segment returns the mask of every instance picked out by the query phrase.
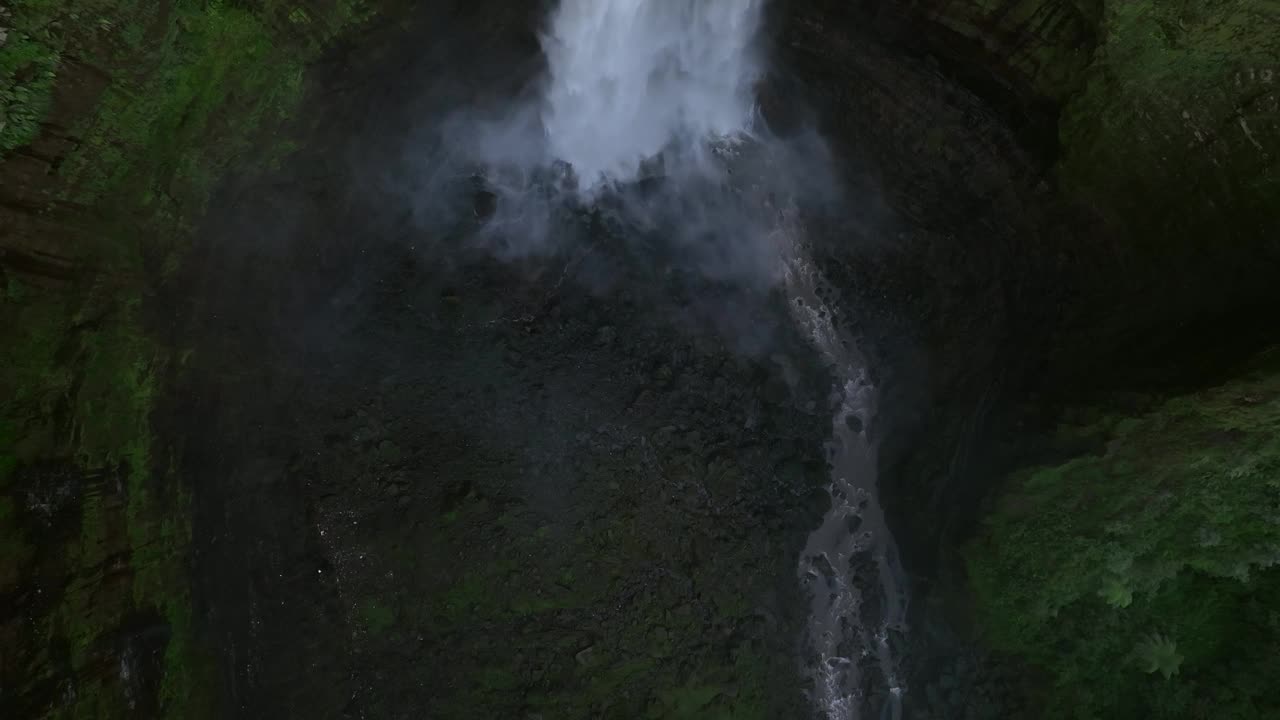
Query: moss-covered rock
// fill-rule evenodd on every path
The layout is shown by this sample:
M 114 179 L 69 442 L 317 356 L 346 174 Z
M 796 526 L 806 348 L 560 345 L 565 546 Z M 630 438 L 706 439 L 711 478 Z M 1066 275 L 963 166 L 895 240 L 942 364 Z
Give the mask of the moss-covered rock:
M 1158 3 L 1106 1 L 1101 23 L 1101 42 L 1086 75 L 1084 86 L 1065 103 L 1060 122 L 1061 157 L 1057 172 L 1064 189 L 1101 210 L 1123 236 L 1141 245 L 1147 253 L 1180 254 L 1252 243 L 1244 253 L 1275 252 L 1276 221 L 1280 211 L 1280 4 L 1270 0 L 1239 2 L 1212 0 Z
M 0 621 L 8 653 L 0 671 L 10 704 L 29 716 L 120 716 L 133 709 L 198 717 L 202 697 L 196 685 L 185 561 L 190 535 L 186 492 L 155 452 L 150 416 L 156 386 L 164 380 L 165 356 L 142 332 L 137 302 L 28 287 L 15 278 L 7 278 L 0 318 L 9 340 L 0 347 L 0 395 L 9 398 L 0 414 L 0 511 L 3 515 L 0 593 L 14 604 Z
M 0 10 L 0 373 L 0 643 L 0 704 L 23 717 L 206 717 L 218 712 L 209 690 L 211 664 L 195 643 L 188 569 L 191 536 L 190 489 L 174 470 L 174 445 L 159 440 L 151 416 L 178 360 L 173 349 L 158 341 L 147 319 L 154 295 L 177 264 L 215 184 L 227 174 L 260 168 L 289 148 L 278 133 L 301 99 L 304 69 L 338 33 L 364 17 L 363 3 L 346 1 L 252 3 L 188 0 L 161 3 L 126 0 L 19 0 Z
M 976 80 L 978 92 L 1000 105 L 1011 95 L 1022 113 L 1048 112 L 1058 126 L 1056 147 L 1031 149 L 1037 155 L 1057 158 L 1054 175 L 1067 195 L 1097 209 L 1125 242 L 1132 241 L 1150 252 L 1181 257 L 1226 243 L 1261 242 L 1273 235 L 1280 190 L 1280 6 L 1273 0 L 1185 0 L 1170 3 L 1121 0 L 925 0 L 913 5 L 932 49 L 954 64 L 949 69 Z
M 1280 697 L 1269 683 L 1270 659 L 1280 650 L 1280 616 L 1270 601 L 1280 584 L 1280 440 L 1274 431 L 1280 424 L 1280 354 L 1272 350 L 1238 378 L 1216 387 L 1170 398 L 1149 398 L 1137 409 L 1079 409 L 1061 431 L 1064 448 L 1094 442 L 1099 450 L 1062 463 L 1026 470 L 1014 477 L 967 553 L 973 588 L 987 637 L 999 649 L 1032 659 L 1052 680 L 1046 697 L 1049 717 L 1262 717 L 1280 711 Z
M 15 148 L 29 144 L 39 135 L 40 125 L 50 106 L 54 82 L 60 58 L 60 52 L 48 44 L 20 29 L 11 29 L 5 26 L 7 17 L 0 14 L 0 156 Z

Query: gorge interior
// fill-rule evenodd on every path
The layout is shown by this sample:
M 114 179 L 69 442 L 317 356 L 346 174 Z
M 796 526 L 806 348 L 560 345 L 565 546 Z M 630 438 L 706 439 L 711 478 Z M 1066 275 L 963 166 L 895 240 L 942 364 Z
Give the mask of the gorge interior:
M 812 596 L 804 665 L 816 713 L 830 720 L 845 720 L 867 716 L 900 717 L 903 688 L 890 634 L 906 631 L 906 586 L 892 537 L 885 524 L 876 489 L 876 452 L 868 432 L 875 420 L 875 392 L 852 337 L 839 326 L 831 291 L 808 256 L 802 213 L 795 210 L 800 188 L 816 171 L 770 134 L 757 113 L 753 89 L 765 69 L 759 38 L 765 0 L 561 0 L 541 37 L 549 75 L 535 110 L 514 114 L 527 124 L 486 128 L 486 179 L 498 194 L 497 228 L 528 230 L 529 178 L 559 173 L 553 200 L 593 206 L 613 192 L 647 178 L 660 179 L 659 189 L 642 204 L 620 203 L 626 219 L 678 237 L 686 258 L 697 270 L 723 280 L 775 287 L 788 299 L 792 320 L 834 372 L 832 435 L 828 448 L 831 504 L 820 526 L 811 534 L 799 563 L 798 578 Z M 743 155 L 766 159 L 754 172 L 733 172 Z M 522 135 L 520 151 L 501 152 Z

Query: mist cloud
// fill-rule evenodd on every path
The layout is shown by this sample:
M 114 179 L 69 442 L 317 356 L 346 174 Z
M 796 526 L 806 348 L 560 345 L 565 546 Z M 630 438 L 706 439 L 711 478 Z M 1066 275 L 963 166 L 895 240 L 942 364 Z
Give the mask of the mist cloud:
M 795 250 L 776 231 L 780 210 L 795 203 L 830 204 L 837 196 L 826 145 L 810 131 L 783 139 L 771 133 L 759 114 L 755 93 L 767 70 L 761 29 L 765 0 L 559 0 L 539 35 L 544 65 L 523 91 L 502 102 L 454 107 L 426 133 L 409 168 L 417 222 L 429 227 L 448 215 L 474 215 L 478 226 L 469 239 L 503 260 L 552 255 L 582 241 L 583 217 L 611 229 L 610 241 L 627 244 L 625 253 L 723 287 L 709 296 L 734 300 L 701 299 L 692 305 L 731 335 L 740 332 L 732 317 L 752 296 L 759 298 L 781 282 L 782 257 Z M 483 199 L 469 203 L 459 198 L 470 193 Z

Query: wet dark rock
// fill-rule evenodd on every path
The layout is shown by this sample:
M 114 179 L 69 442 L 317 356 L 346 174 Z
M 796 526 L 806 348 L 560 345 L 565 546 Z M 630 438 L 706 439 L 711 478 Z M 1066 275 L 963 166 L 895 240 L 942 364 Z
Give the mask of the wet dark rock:
M 403 458 L 403 453 L 399 446 L 389 440 L 384 440 L 378 444 L 377 452 L 380 460 L 385 463 L 392 464 L 398 463 Z

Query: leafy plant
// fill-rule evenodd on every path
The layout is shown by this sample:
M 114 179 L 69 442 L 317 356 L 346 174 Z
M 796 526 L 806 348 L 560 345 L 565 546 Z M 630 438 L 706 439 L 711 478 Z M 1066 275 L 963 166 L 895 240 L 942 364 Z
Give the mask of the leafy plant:
M 1076 457 L 1060 464 L 1022 470 L 1008 481 L 981 533 L 965 550 L 977 612 L 992 646 L 1030 661 L 1052 678 L 1048 716 L 1175 718 L 1257 717 L 1262 711 L 1280 712 L 1280 694 L 1265 678 L 1268 658 L 1280 651 L 1280 635 L 1267 601 L 1280 587 L 1280 461 L 1280 353 L 1265 354 L 1232 382 L 1176 397 L 1156 398 L 1137 417 L 1102 407 L 1070 414 L 1086 421 L 1061 427 L 1064 444 L 1091 437 L 1101 453 Z
M 1177 650 L 1176 642 L 1158 633 L 1153 633 L 1144 638 L 1135 649 L 1135 655 L 1145 672 L 1150 673 L 1158 672 L 1167 680 L 1177 674 L 1184 658 Z

